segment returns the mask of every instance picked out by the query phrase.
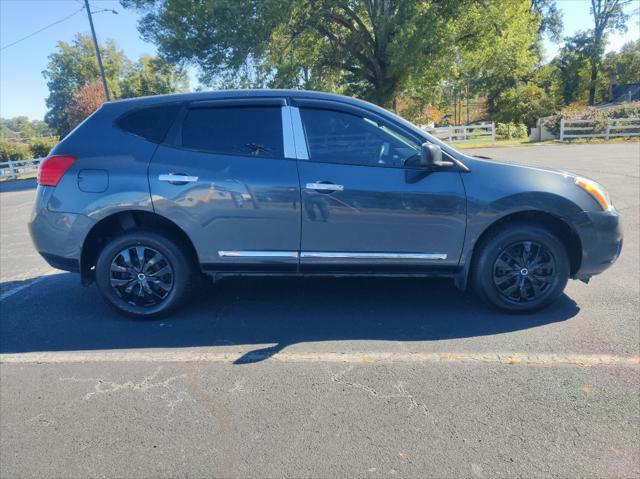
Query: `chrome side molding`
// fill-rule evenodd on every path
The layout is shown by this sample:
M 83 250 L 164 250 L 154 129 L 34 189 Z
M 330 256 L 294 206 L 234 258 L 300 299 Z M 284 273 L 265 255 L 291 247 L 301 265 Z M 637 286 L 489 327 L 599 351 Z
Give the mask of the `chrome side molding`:
M 294 251 L 268 251 L 220 250 L 218 253 L 219 257 L 232 258 L 309 258 L 336 259 L 361 259 L 384 260 L 393 260 L 397 259 L 404 260 L 447 260 L 447 254 L 439 253 L 376 253 L 378 252 L 364 253 L 334 252 L 303 252 L 299 253 Z
M 273 258 L 298 258 L 299 256 L 298 252 L 292 251 L 233 251 L 219 250 L 218 253 L 219 257 L 240 258 L 258 258 L 262 257 Z
M 439 253 L 379 253 L 375 252 L 367 253 L 330 252 L 302 252 L 300 256 L 303 258 L 325 258 L 329 259 L 333 258 L 356 259 L 396 259 L 425 260 L 447 260 L 447 254 Z

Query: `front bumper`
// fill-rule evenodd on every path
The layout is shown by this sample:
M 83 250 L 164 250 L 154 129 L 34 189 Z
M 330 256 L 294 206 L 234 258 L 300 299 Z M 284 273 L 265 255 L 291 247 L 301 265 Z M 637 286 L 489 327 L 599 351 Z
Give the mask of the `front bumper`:
M 582 259 L 580 267 L 573 277 L 577 279 L 588 280 L 591 276 L 601 273 L 613 264 L 619 256 L 622 250 L 623 238 L 620 222 L 620 216 L 616 210 L 608 212 L 601 211 L 593 212 L 582 212 L 574 223 L 582 244 Z

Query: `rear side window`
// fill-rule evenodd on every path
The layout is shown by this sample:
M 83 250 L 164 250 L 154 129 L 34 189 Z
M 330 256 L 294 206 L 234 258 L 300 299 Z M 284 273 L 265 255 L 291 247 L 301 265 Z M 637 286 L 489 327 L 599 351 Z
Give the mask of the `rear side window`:
M 169 104 L 138 109 L 124 115 L 117 122 L 118 127 L 128 132 L 142 137 L 150 141 L 158 143 L 162 142 L 166 136 L 180 108 L 180 104 Z
M 237 107 L 221 107 L 192 109 L 188 111 L 182 126 L 182 144 L 184 148 L 236 156 L 257 156 L 271 158 L 284 158 L 281 112 L 280 107 L 270 106 Z

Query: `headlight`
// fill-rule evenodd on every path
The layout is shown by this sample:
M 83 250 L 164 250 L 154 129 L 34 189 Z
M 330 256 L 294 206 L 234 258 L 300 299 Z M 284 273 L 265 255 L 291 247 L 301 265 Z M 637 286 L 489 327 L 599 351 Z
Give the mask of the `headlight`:
M 609 211 L 613 210 L 613 206 L 608 193 L 601 185 L 594 181 L 583 177 L 575 177 L 574 181 L 576 185 L 577 185 L 590 194 L 597 202 L 604 211 Z

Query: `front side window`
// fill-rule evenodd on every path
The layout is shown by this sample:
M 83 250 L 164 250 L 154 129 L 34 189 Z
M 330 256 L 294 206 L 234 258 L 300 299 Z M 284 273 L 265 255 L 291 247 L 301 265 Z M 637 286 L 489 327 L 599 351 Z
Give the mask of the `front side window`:
M 197 108 L 188 111 L 182 125 L 182 144 L 184 148 L 228 155 L 245 156 L 256 156 L 272 158 L 283 158 L 283 141 L 281 115 L 280 107 L 272 106 L 248 107 L 234 107 Z
M 416 156 L 420 151 L 420 145 L 401 134 L 384 126 L 371 119 L 348 113 L 329 110 L 310 108 L 301 108 L 301 114 L 307 139 L 310 157 L 312 161 L 361 165 L 370 166 L 381 166 L 402 167 L 408 159 Z

